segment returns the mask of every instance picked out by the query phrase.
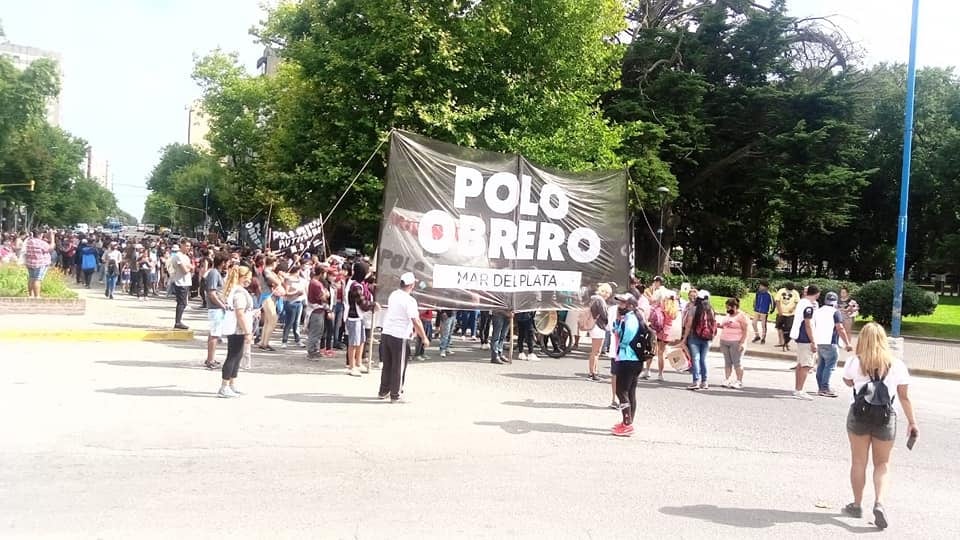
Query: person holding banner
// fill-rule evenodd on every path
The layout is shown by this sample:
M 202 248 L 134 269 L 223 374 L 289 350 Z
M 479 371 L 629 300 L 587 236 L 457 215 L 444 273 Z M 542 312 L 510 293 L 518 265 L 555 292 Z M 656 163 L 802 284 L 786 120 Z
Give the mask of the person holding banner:
M 402 403 L 401 399 L 407 362 L 409 345 L 408 340 L 415 335 L 423 342 L 429 341 L 419 317 L 419 305 L 411 294 L 416 282 L 414 274 L 408 271 L 400 277 L 400 288 L 392 292 L 388 298 L 388 306 L 382 322 L 382 335 L 381 352 L 382 372 L 378 396 L 381 400 L 389 397 L 392 403 Z

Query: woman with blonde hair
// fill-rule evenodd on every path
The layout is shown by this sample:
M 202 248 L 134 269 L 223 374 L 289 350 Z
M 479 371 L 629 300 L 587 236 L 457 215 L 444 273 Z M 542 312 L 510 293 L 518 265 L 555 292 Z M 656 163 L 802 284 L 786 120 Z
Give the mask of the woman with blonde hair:
M 910 375 L 904 362 L 894 357 L 889 350 L 887 336 L 884 330 L 879 324 L 871 322 L 864 326 L 860 333 L 856 348 L 856 354 L 847 360 L 843 377 L 847 386 L 852 388 L 851 406 L 847 416 L 846 426 L 851 449 L 851 461 L 850 480 L 855 500 L 843 509 L 845 513 L 857 518 L 862 517 L 862 501 L 865 484 L 868 455 L 872 453 L 875 496 L 874 515 L 876 527 L 884 530 L 889 523 L 882 503 L 886 490 L 890 456 L 896 435 L 897 415 L 893 407 L 894 397 L 899 397 L 902 409 L 907 418 L 909 438 L 914 441 L 919 432 L 908 392 Z M 908 447 L 912 448 L 912 443 L 908 441 Z
M 283 286 L 283 281 L 276 272 L 278 260 L 275 255 L 268 255 L 265 260 L 262 276 L 261 293 L 261 309 L 264 323 L 259 346 L 260 350 L 275 351 L 270 345 L 270 339 L 278 321 L 278 311 L 275 297 L 281 297 L 286 292 Z
M 250 268 L 245 266 L 235 266 L 229 272 L 224 287 L 225 303 L 225 313 L 222 325 L 222 333 L 227 339 L 227 355 L 222 367 L 222 381 L 218 396 L 224 398 L 230 398 L 237 397 L 243 394 L 236 388 L 235 383 L 246 348 L 252 338 L 254 311 L 254 300 L 246 289 L 252 280 L 252 272 Z

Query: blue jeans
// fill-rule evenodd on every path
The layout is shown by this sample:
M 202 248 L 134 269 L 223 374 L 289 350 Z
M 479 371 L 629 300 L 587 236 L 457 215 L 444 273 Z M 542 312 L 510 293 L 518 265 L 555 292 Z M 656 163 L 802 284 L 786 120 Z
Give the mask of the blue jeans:
M 423 356 L 426 350 L 429 346 L 429 341 L 425 344 L 419 336 L 415 339 L 416 347 L 416 351 L 415 356 Z M 433 330 L 432 325 L 432 321 L 421 320 L 424 328 L 425 333 L 429 339 L 432 339 Z
M 116 287 L 118 275 L 114 273 L 115 274 L 107 274 L 106 277 L 105 296 L 109 298 L 112 297 Z
M 288 342 L 288 335 L 292 329 L 294 338 L 294 343 L 299 343 L 301 338 L 300 336 L 299 325 L 303 307 L 303 301 L 298 301 L 294 302 L 286 301 L 283 308 L 283 322 L 282 343 L 285 344 Z
M 691 357 L 691 362 L 692 366 L 691 370 L 694 383 L 699 382 L 707 382 L 707 357 L 710 345 L 710 341 L 693 336 L 689 336 L 687 340 L 687 344 Z
M 450 315 L 446 320 L 442 320 L 441 323 L 440 351 L 442 352 L 449 349 L 453 331 L 456 321 L 456 317 Z
M 464 318 L 463 331 L 465 336 L 468 331 L 471 337 L 476 337 L 477 333 L 477 323 L 479 314 L 479 310 L 473 310 L 465 312 Z
M 492 315 L 492 332 L 490 338 L 490 342 L 491 360 L 496 360 L 498 357 L 503 355 L 503 351 L 504 341 L 509 331 L 509 318 L 502 315 Z
M 816 376 L 819 390 L 824 391 L 830 390 L 830 381 L 833 370 L 837 363 L 839 355 L 839 349 L 837 345 L 817 345 L 819 360 Z

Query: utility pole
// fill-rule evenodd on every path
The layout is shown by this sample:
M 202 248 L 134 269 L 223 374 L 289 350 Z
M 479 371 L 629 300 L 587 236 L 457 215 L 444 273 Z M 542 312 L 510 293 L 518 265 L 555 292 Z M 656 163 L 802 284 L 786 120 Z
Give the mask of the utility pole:
M 903 147 L 901 188 L 896 255 L 892 317 L 892 338 L 899 338 L 901 329 L 902 309 L 908 224 L 909 192 L 911 168 L 916 72 L 916 53 L 918 25 L 919 0 L 913 0 L 911 26 L 909 57 L 907 76 L 907 85 Z

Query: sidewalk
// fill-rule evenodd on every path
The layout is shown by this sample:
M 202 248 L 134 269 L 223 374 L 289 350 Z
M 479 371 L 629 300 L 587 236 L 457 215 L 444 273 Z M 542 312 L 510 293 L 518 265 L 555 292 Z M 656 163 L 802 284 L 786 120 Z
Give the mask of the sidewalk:
M 198 302 L 192 301 L 184 315 L 184 322 L 191 330 L 173 330 L 175 303 L 174 298 L 150 297 L 144 303 L 118 290 L 113 301 L 104 297 L 103 286 L 94 281 L 91 289 L 73 286 L 73 290 L 87 303 L 85 315 L 0 315 L 0 341 L 20 340 L 101 341 L 176 341 L 193 339 L 195 329 L 202 333 L 206 331 L 206 310 L 197 309 Z
M 913 375 L 956 380 L 960 380 L 960 344 L 954 342 L 940 341 L 929 341 L 921 339 L 906 337 L 904 341 L 904 360 Z M 767 335 L 768 341 L 766 345 L 747 342 L 745 357 L 765 358 L 795 362 L 797 343 L 790 342 L 790 351 L 785 352 L 776 346 L 777 333 L 771 326 Z M 851 354 L 841 350 L 840 358 L 838 365 L 842 367 L 845 363 L 845 358 Z M 713 345 L 711 351 L 719 351 L 719 348 Z

